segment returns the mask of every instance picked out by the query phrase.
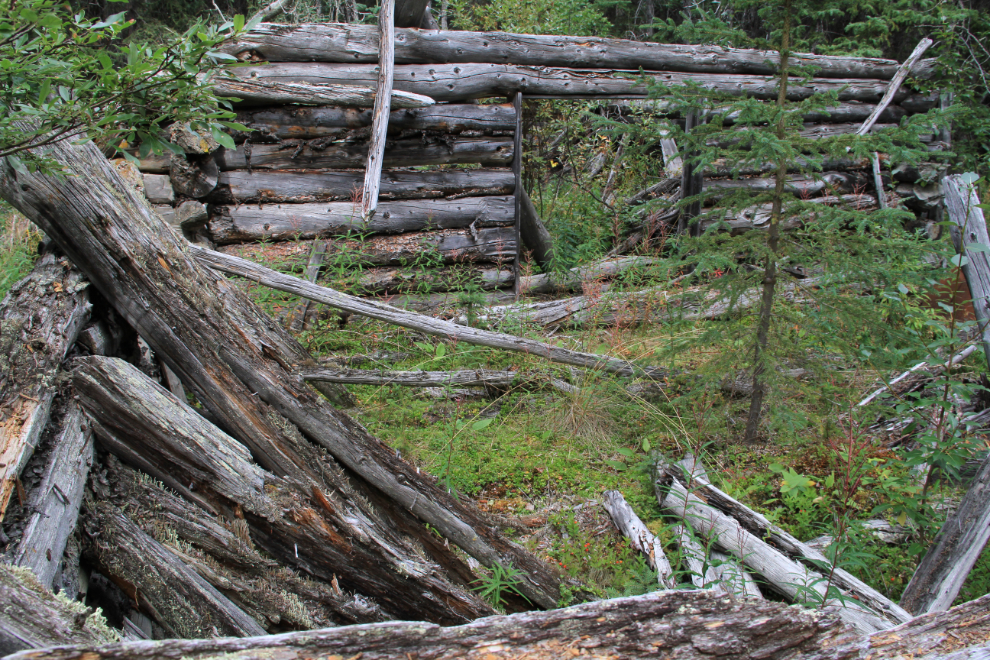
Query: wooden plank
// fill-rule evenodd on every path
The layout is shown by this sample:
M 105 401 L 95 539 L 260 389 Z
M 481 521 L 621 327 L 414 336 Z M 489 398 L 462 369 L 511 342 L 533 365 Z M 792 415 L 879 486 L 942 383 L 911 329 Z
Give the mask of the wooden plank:
M 294 107 L 277 106 L 268 108 L 237 111 L 237 121 L 266 136 L 283 140 L 333 137 L 371 127 L 373 119 L 373 110 L 330 106 L 314 107 Z M 497 132 L 512 132 L 515 124 L 513 105 L 509 103 L 496 104 L 444 104 L 412 109 L 392 109 L 387 126 L 390 134 L 413 130 L 458 133 L 466 131 Z
M 32 493 L 28 505 L 32 512 L 25 525 L 23 535 L 13 554 L 13 563 L 32 570 L 41 584 L 50 589 L 61 567 L 62 558 L 69 538 L 74 532 L 90 467 L 94 458 L 92 431 L 75 402 L 69 402 L 53 442 L 53 447 L 40 483 Z
M 371 138 L 368 153 L 362 195 L 361 218 L 367 224 L 374 216 L 377 209 L 378 199 L 390 110 L 390 98 L 393 86 L 394 62 L 395 0 L 382 0 L 379 9 L 378 19 L 379 39 L 379 69 L 373 115 Z M 411 4 L 417 0 L 403 2 L 403 8 L 408 10 Z
M 662 378 L 667 373 L 661 369 L 639 366 L 626 361 L 606 356 L 577 352 L 525 338 L 468 327 L 410 312 L 406 312 L 383 304 L 346 295 L 325 287 L 316 286 L 294 277 L 285 275 L 243 259 L 194 246 L 189 246 L 191 253 L 205 266 L 231 274 L 242 276 L 270 287 L 303 296 L 345 311 L 431 334 L 455 339 L 461 342 L 534 355 L 553 362 L 597 369 L 620 375 L 644 374 Z
M 875 109 L 863 123 L 857 132 L 858 135 L 866 135 L 873 126 L 877 119 L 884 110 L 893 100 L 899 91 L 900 87 L 924 53 L 934 42 L 930 39 L 924 37 L 905 62 L 898 68 L 882 98 Z
M 362 183 L 362 172 L 355 170 L 303 171 L 233 170 L 221 173 L 218 187 L 207 199 L 214 204 L 254 202 L 289 202 L 294 203 L 341 200 L 353 200 Z M 514 178 L 511 170 L 495 169 L 451 169 L 438 171 L 385 170 L 382 174 L 379 198 L 385 200 L 452 197 L 456 198 L 512 194 L 514 187 Z
M 528 95 L 566 98 L 625 97 L 646 97 L 649 87 L 637 70 L 621 70 L 538 67 L 499 64 L 469 63 L 470 64 L 396 65 L 394 76 L 395 89 L 422 95 L 444 102 L 512 95 L 520 91 Z M 232 69 L 237 78 L 281 83 L 354 84 L 373 86 L 377 76 L 377 66 L 368 64 L 276 63 Z M 732 95 L 768 99 L 776 97 L 778 80 L 775 76 L 662 72 L 644 74 L 652 82 L 673 85 L 697 84 L 703 89 Z M 809 81 L 796 81 L 788 87 L 788 100 L 803 100 L 817 93 L 836 92 L 839 101 L 857 100 L 878 103 L 888 88 L 883 80 L 816 78 Z M 905 99 L 910 95 L 903 90 L 894 95 L 895 101 Z
M 258 241 L 278 241 L 320 238 L 349 234 L 397 234 L 435 229 L 457 229 L 469 227 L 488 228 L 510 225 L 512 221 L 512 197 L 492 196 L 447 200 L 413 200 L 384 202 L 380 205 L 381 213 L 367 224 L 360 219 L 360 211 L 354 203 L 340 202 L 293 204 L 247 204 L 215 207 L 208 226 L 212 238 L 218 245 Z
M 779 53 L 772 51 L 705 45 L 664 44 L 596 37 L 519 34 L 501 32 L 427 31 L 404 29 L 397 22 L 396 39 L 396 62 L 414 64 L 488 63 L 609 69 L 637 69 L 690 72 L 774 75 L 779 71 Z M 311 24 L 294 25 L 261 25 L 222 49 L 244 61 L 370 63 L 378 62 L 378 33 L 371 25 Z M 890 80 L 899 67 L 896 60 L 792 53 L 793 69 L 814 68 L 814 75 L 831 78 L 876 78 Z M 926 71 L 933 66 L 929 61 Z
M 218 152 L 217 159 L 221 170 L 248 169 L 277 169 L 281 170 L 335 168 L 359 168 L 365 166 L 368 146 L 367 142 L 343 142 L 324 145 L 286 143 L 282 145 L 251 145 L 249 154 L 243 144 L 236 149 Z M 434 139 L 424 143 L 422 138 L 395 141 L 386 148 L 383 164 L 387 167 L 399 167 L 475 163 L 491 166 L 507 166 L 513 159 L 512 139 L 458 137 L 451 140 Z M 156 161 L 152 160 L 147 167 L 156 167 Z M 142 171 L 145 166 L 142 160 Z

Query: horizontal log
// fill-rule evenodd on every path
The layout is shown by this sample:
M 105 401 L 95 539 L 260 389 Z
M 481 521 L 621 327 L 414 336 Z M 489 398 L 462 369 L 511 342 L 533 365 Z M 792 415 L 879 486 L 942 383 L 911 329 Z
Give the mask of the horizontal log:
M 520 277 L 520 294 L 530 295 L 545 294 L 557 292 L 580 291 L 586 284 L 613 278 L 637 269 L 646 269 L 659 262 L 657 258 L 634 256 L 602 260 L 589 265 L 571 269 L 564 273 L 547 273 Z
M 351 268 L 362 268 L 374 266 L 402 266 L 415 265 L 433 267 L 443 264 L 506 263 L 511 261 L 515 252 L 514 231 L 510 226 L 475 230 L 446 230 L 419 232 L 389 236 L 373 236 L 362 241 L 345 238 L 333 239 L 327 250 L 344 253 Z M 222 246 L 220 252 L 269 263 L 279 263 L 281 268 L 303 272 L 309 253 L 309 243 L 304 240 L 267 245 L 250 243 Z
M 401 310 L 408 310 L 435 317 L 448 319 L 463 313 L 468 306 L 464 300 L 463 292 L 442 292 L 429 294 L 412 293 L 382 296 L 377 300 Z M 477 302 L 471 303 L 470 308 L 474 310 L 482 309 L 487 306 L 508 304 L 517 298 L 512 290 L 496 290 L 483 293 L 477 296 L 472 296 Z
M 240 145 L 234 150 L 222 150 L 217 153 L 217 160 L 221 170 L 250 169 L 283 169 L 363 168 L 367 157 L 367 142 L 363 142 L 305 143 L 286 142 L 280 145 Z M 512 139 L 458 137 L 453 139 L 435 139 L 424 142 L 423 138 L 397 140 L 386 145 L 384 167 L 402 167 L 449 164 L 480 164 L 490 166 L 507 166 L 512 162 L 513 144 Z M 149 161 L 147 167 L 157 167 L 157 161 Z M 139 166 L 145 171 L 145 160 Z
M 813 124 L 830 123 L 854 123 L 861 124 L 875 109 L 875 103 L 856 101 L 843 101 L 834 106 L 820 110 L 811 110 L 804 115 L 804 122 Z M 633 114 L 642 112 L 673 116 L 679 116 L 677 108 L 671 101 L 662 99 L 627 99 L 613 101 L 601 106 L 614 109 L 624 114 Z M 878 119 L 878 121 L 896 124 L 904 117 L 912 114 L 902 106 L 892 104 L 885 109 Z M 717 108 L 712 112 L 723 114 L 723 124 L 728 125 L 734 124 L 740 115 L 738 111 L 728 112 Z
M 217 189 L 206 199 L 212 203 L 277 202 L 290 202 L 295 203 L 353 199 L 363 184 L 362 170 L 305 172 L 296 171 L 234 170 L 221 173 Z M 382 173 L 379 195 L 381 200 L 479 196 L 512 194 L 514 187 L 514 178 L 510 170 L 490 169 L 453 169 L 442 171 L 417 171 L 387 170 Z
M 642 374 L 662 379 L 667 373 L 657 367 L 641 366 L 616 358 L 573 351 L 530 339 L 468 327 L 402 310 L 373 301 L 354 297 L 277 272 L 241 258 L 189 245 L 190 253 L 205 266 L 230 274 L 244 277 L 270 287 L 323 303 L 344 311 L 434 335 L 454 339 L 461 342 L 529 354 L 554 362 L 575 366 L 598 369 L 619 375 Z
M 780 69 L 778 52 L 704 45 L 663 44 L 598 37 L 543 35 L 464 31 L 396 29 L 395 60 L 397 64 L 493 63 L 594 68 L 633 69 L 719 73 L 741 73 L 773 75 Z M 298 62 L 378 63 L 378 37 L 374 25 L 310 24 L 293 25 L 261 24 L 235 42 L 224 45 L 223 50 L 243 61 Z M 819 55 L 807 53 L 791 53 L 792 70 L 807 69 L 822 77 L 891 79 L 899 66 L 897 60 Z M 930 73 L 931 63 L 915 72 L 915 76 Z
M 430 293 L 460 291 L 492 291 L 511 287 L 514 281 L 512 269 L 489 267 L 471 267 L 462 265 L 446 268 L 372 268 L 358 272 L 351 271 L 347 273 L 333 272 L 327 273 L 324 279 L 326 283 L 356 295 L 418 293 Z
M 797 207 L 807 204 L 841 207 L 860 212 L 873 210 L 877 208 L 876 196 L 861 194 L 848 194 L 839 196 L 829 195 L 803 200 L 801 204 L 789 204 L 784 207 L 784 216 L 780 227 L 784 230 L 792 230 L 802 227 L 809 221 L 813 221 L 815 212 L 801 213 Z M 724 223 L 726 229 L 733 233 L 738 233 L 754 229 L 764 230 L 768 229 L 772 213 L 772 204 L 768 203 L 735 211 L 728 209 L 715 209 L 701 218 L 702 228 L 706 230 Z
M 674 86 L 694 83 L 704 89 L 723 94 L 769 99 L 777 97 L 777 77 L 764 75 L 651 72 L 641 75 L 638 69 L 621 70 L 541 67 L 499 64 L 470 63 L 469 64 L 401 65 L 395 67 L 394 88 L 427 96 L 438 101 L 450 102 L 499 96 L 505 97 L 521 92 L 528 96 L 593 98 L 598 97 L 645 97 L 650 89 L 646 81 Z M 372 85 L 377 78 L 377 66 L 370 64 L 298 63 L 293 62 L 243 67 L 232 70 L 235 76 L 268 82 Z M 796 79 L 788 85 L 788 100 L 802 100 L 819 93 L 836 92 L 840 101 L 878 102 L 886 91 L 886 81 L 870 79 L 833 79 L 817 78 L 809 81 Z M 895 98 L 899 102 L 908 98 L 908 92 L 901 90 Z
M 505 390 L 515 387 L 548 385 L 563 392 L 571 393 L 576 392 L 577 388 L 550 375 L 528 372 L 487 370 L 483 369 L 452 371 L 408 371 L 345 369 L 324 369 L 304 370 L 300 375 L 307 381 L 379 386 L 394 385 L 398 386 L 428 388 L 477 387 Z
M 469 227 L 495 227 L 512 224 L 514 208 L 512 197 L 493 196 L 489 197 L 472 197 L 454 200 L 412 200 L 384 202 L 379 205 L 379 212 L 367 223 L 360 216 L 360 209 L 352 202 L 329 202 L 325 203 L 242 205 L 215 208 L 208 225 L 212 239 L 219 245 L 259 241 L 281 241 L 320 238 L 350 234 L 398 234 L 436 229 L 453 229 Z
M 337 107 L 291 107 L 277 106 L 263 109 L 245 110 L 238 109 L 237 121 L 265 136 L 281 140 L 335 137 L 359 129 L 370 129 L 372 121 L 372 110 Z M 436 131 L 450 134 L 468 131 L 493 132 L 512 132 L 515 127 L 515 116 L 512 104 L 446 104 L 414 109 L 395 109 L 390 113 L 388 125 L 390 134 L 412 131 Z
M 306 83 L 230 78 L 219 78 L 211 81 L 212 89 L 218 97 L 233 98 L 249 104 L 302 104 L 371 107 L 375 103 L 376 89 L 372 87 L 344 84 Z M 391 102 L 397 108 L 415 108 L 431 106 L 435 103 L 433 99 L 417 94 L 394 89 L 391 93 Z

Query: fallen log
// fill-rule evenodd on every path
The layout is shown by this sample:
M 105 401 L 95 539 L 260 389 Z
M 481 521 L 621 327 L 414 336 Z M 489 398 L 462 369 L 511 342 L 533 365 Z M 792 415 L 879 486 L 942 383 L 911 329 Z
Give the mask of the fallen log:
M 569 350 L 525 338 L 481 330 L 401 310 L 387 305 L 342 294 L 332 289 L 309 284 L 302 280 L 270 270 L 247 260 L 194 246 L 189 246 L 191 253 L 205 266 L 256 281 L 266 286 L 305 297 L 351 313 L 466 343 L 530 354 L 554 362 L 600 370 L 619 375 L 643 374 L 661 378 L 665 375 L 664 371 L 655 367 L 642 367 L 620 359 Z
M 366 223 L 362 218 L 360 208 L 352 202 L 328 202 L 324 203 L 240 205 L 215 208 L 208 225 L 211 237 L 219 246 L 247 242 L 299 240 L 328 237 L 347 234 L 399 234 L 440 229 L 458 229 L 474 226 L 486 229 L 512 224 L 514 210 L 512 197 L 492 196 L 447 200 L 411 200 L 381 203 L 377 216 Z
M 0 610 L 0 654 L 7 655 L 23 650 L 60 645 L 79 644 L 94 646 L 116 642 L 120 637 L 107 626 L 101 614 L 94 611 L 83 604 L 58 597 L 40 583 L 30 570 L 0 562 L 0 602 L 4 603 Z
M 935 42 L 925 37 L 915 48 L 907 59 L 897 69 L 883 97 L 878 103 L 876 108 L 857 131 L 857 135 L 866 135 L 873 126 L 885 108 L 889 105 L 912 70 L 926 50 Z
M 272 169 L 279 170 L 337 168 L 359 168 L 364 166 L 367 156 L 368 142 L 336 142 L 328 144 L 308 142 L 296 143 L 287 141 L 279 145 L 259 145 L 241 144 L 234 150 L 222 150 L 215 155 L 222 171 L 241 169 Z M 512 162 L 513 146 L 512 139 L 455 137 L 449 140 L 437 140 L 424 143 L 422 138 L 397 140 L 387 145 L 383 163 L 384 167 L 401 167 L 450 164 L 480 164 L 488 166 L 506 166 Z M 145 161 L 141 160 L 140 168 L 145 172 Z
M 545 273 L 520 278 L 520 293 L 526 295 L 544 294 L 571 291 L 580 291 L 588 283 L 611 279 L 637 269 L 646 269 L 659 262 L 657 258 L 634 256 L 602 260 L 588 265 L 571 269 L 565 273 Z
M 515 280 L 511 269 L 487 267 L 470 267 L 466 265 L 456 265 L 452 267 L 423 269 L 413 268 L 371 268 L 358 273 L 344 274 L 342 278 L 336 274 L 325 277 L 326 282 L 332 287 L 346 290 L 355 295 L 392 295 L 404 293 L 467 292 L 488 291 L 510 288 Z
M 353 199 L 355 191 L 361 187 L 361 171 L 332 171 L 310 172 L 300 171 L 234 170 L 221 173 L 217 188 L 207 198 L 211 203 L 278 202 L 291 202 L 295 203 Z M 381 176 L 380 198 L 385 200 L 451 197 L 470 197 L 486 195 L 507 195 L 513 193 L 514 181 L 511 171 L 495 169 L 454 169 L 442 171 L 416 171 L 386 170 Z
M 4 358 L 0 372 L 0 520 L 4 515 L 22 469 L 32 454 L 48 421 L 52 403 L 56 394 L 56 381 L 62 361 L 89 319 L 90 307 L 87 283 L 80 272 L 71 267 L 67 260 L 48 253 L 41 257 L 30 274 L 13 286 L 0 305 L 0 353 Z
M 237 110 L 237 121 L 266 137 L 280 140 L 337 137 L 358 129 L 368 129 L 372 123 L 371 109 L 362 110 L 332 106 L 316 107 L 276 107 L 252 110 Z M 392 109 L 388 123 L 389 134 L 411 131 L 432 131 L 453 134 L 470 131 L 490 133 L 507 133 L 515 130 L 515 115 L 512 104 L 446 104 L 414 109 Z
M 815 211 L 809 209 L 806 204 L 841 207 L 860 212 L 874 210 L 877 206 L 877 199 L 871 195 L 859 194 L 846 194 L 844 195 L 828 195 L 785 204 L 785 216 L 780 225 L 782 230 L 791 230 L 798 229 L 815 220 Z M 736 211 L 729 209 L 715 209 L 704 216 L 700 222 L 703 229 L 724 228 L 734 234 L 751 230 L 768 230 L 772 212 L 772 204 L 767 203 L 761 205 L 749 207 Z
M 755 537 L 765 540 L 792 558 L 807 562 L 821 571 L 831 564 L 822 552 L 805 544 L 769 521 L 762 515 L 745 506 L 705 480 L 697 477 L 691 488 L 692 494 L 704 499 L 706 504 L 729 516 Z M 904 623 L 911 618 L 911 614 L 901 607 L 840 567 L 836 567 L 832 573 L 833 584 L 843 590 L 855 595 L 858 601 L 887 617 L 894 624 Z M 683 477 L 679 467 L 666 471 L 667 476 Z
M 609 38 L 461 31 L 396 29 L 395 62 L 424 64 L 489 63 L 617 69 L 635 69 L 714 73 L 741 73 L 775 75 L 779 68 L 778 52 L 703 45 L 660 44 Z M 378 61 L 378 35 L 372 26 L 348 24 L 311 24 L 290 25 L 262 24 L 236 41 L 225 45 L 223 50 L 243 61 L 373 63 Z M 886 59 L 827 56 L 805 53 L 793 53 L 795 69 L 812 68 L 817 76 L 836 78 L 893 78 L 899 63 Z
M 404 294 L 383 296 L 377 300 L 399 309 L 417 312 L 426 315 L 448 319 L 469 309 L 473 317 L 475 310 L 482 310 L 485 306 L 506 304 L 517 299 L 513 290 L 497 290 L 470 297 L 474 301 L 466 301 L 462 292 L 450 292 L 427 294 Z
M 649 530 L 628 504 L 619 491 L 613 490 L 603 493 L 603 505 L 618 529 L 630 542 L 633 548 L 646 555 L 649 566 L 657 572 L 660 588 L 675 589 L 677 585 L 671 565 L 664 552 L 660 540 L 654 535 Z
M 703 537 L 734 556 L 766 580 L 773 588 L 792 600 L 804 601 L 812 597 L 814 605 L 821 605 L 835 596 L 826 592 L 827 581 L 818 573 L 792 560 L 743 528 L 736 520 L 709 506 L 696 495 L 688 492 L 676 477 L 671 476 L 673 469 L 661 462 L 656 465 L 655 491 L 662 507 L 670 514 L 682 520 Z M 854 602 L 846 602 L 836 612 L 843 621 L 863 633 L 870 633 L 890 628 L 889 623 L 864 606 Z
M 12 556 L 12 563 L 30 569 L 44 587 L 51 588 L 55 578 L 61 569 L 62 560 L 69 538 L 74 532 L 93 455 L 92 431 L 76 404 L 70 401 L 60 423 L 60 427 L 53 441 L 53 447 L 39 485 L 32 493 L 27 504 L 32 512 L 25 525 L 23 535 Z
M 300 374 L 306 381 L 380 386 L 393 385 L 411 387 L 438 388 L 461 387 L 483 387 L 491 389 L 505 390 L 524 385 L 546 385 L 566 393 L 574 393 L 577 388 L 550 375 L 513 371 L 500 371 L 483 369 L 452 371 L 405 371 L 346 369 L 324 369 L 303 370 Z
M 730 95 L 770 99 L 776 95 L 777 78 L 773 75 L 717 74 L 666 72 L 640 74 L 639 69 L 623 70 L 570 68 L 479 63 L 421 65 L 415 64 L 396 65 L 394 76 L 394 89 L 427 96 L 439 102 L 452 102 L 497 96 L 506 97 L 521 91 L 529 97 L 567 98 L 572 97 L 645 97 L 650 89 L 647 81 L 673 86 L 695 83 L 703 89 Z M 242 67 L 231 70 L 236 78 L 267 82 L 373 86 L 377 78 L 377 66 L 372 64 L 344 64 L 291 62 Z M 836 92 L 839 101 L 878 102 L 887 90 L 887 82 L 879 80 L 843 78 L 832 79 L 816 78 L 806 82 L 795 81 L 788 85 L 788 100 L 798 101 L 819 93 Z M 893 99 L 904 102 L 910 94 L 900 90 Z M 937 104 L 935 100 L 915 101 L 919 107 Z
M 219 181 L 219 171 L 217 163 L 212 154 L 201 156 L 188 156 L 184 157 L 172 154 L 169 163 L 169 176 L 172 187 L 178 194 L 196 199 L 204 198 L 215 189 Z
M 857 403 L 857 407 L 865 406 L 874 401 L 883 394 L 889 391 L 892 395 L 897 396 L 914 389 L 921 383 L 929 380 L 946 369 L 959 364 L 976 351 L 977 346 L 971 345 L 957 352 L 946 362 L 933 365 L 926 361 L 917 364 L 885 384 Z
M 738 597 L 746 597 L 762 599 L 763 595 L 756 581 L 751 574 L 744 569 L 741 563 L 727 555 L 716 551 L 710 551 L 709 557 L 713 565 L 713 572 L 715 577 L 727 592 Z
M 92 543 L 100 570 L 123 586 L 139 607 L 149 612 L 171 637 L 189 639 L 230 636 L 241 637 L 265 635 L 265 630 L 171 552 L 144 532 L 113 505 L 105 502 L 98 502 L 88 507 L 82 524 Z
M 477 599 L 432 600 L 421 595 L 439 589 L 451 594 L 451 581 L 472 579 L 451 550 L 436 540 L 436 533 L 488 566 L 512 564 L 520 575 L 519 590 L 532 602 L 547 608 L 559 601 L 559 582 L 544 563 L 505 539 L 473 511 L 397 457 L 395 453 L 308 388 L 291 370 L 313 364 L 312 358 L 291 335 L 251 303 L 238 287 L 192 258 L 192 247 L 167 227 L 138 192 L 127 184 L 92 142 L 83 145 L 60 142 L 38 151 L 64 168 L 58 177 L 0 167 L 0 195 L 38 225 L 84 272 L 107 301 L 145 339 L 229 434 L 245 445 L 261 466 L 278 477 L 290 478 L 299 497 L 316 505 L 307 509 L 313 525 L 325 525 L 324 516 L 331 516 L 309 485 L 324 484 L 331 470 L 319 467 L 338 459 L 348 470 L 337 484 L 329 485 L 330 495 L 344 499 L 356 489 L 376 504 L 370 534 L 341 539 L 346 544 L 360 545 L 377 559 L 365 565 L 363 580 L 373 580 L 380 564 L 403 559 L 377 543 L 397 530 L 451 572 L 449 576 L 404 575 L 404 586 L 417 592 L 396 607 L 449 623 L 478 614 Z M 256 388 L 238 376 L 245 367 L 303 408 L 286 409 L 288 423 L 276 416 Z M 314 417 L 325 422 L 318 437 L 293 432 L 291 424 L 310 427 Z M 418 565 L 418 555 L 412 553 L 410 566 Z
M 245 103 L 254 104 L 300 104 L 369 107 L 374 105 L 377 91 L 371 86 L 342 83 L 305 83 L 223 77 L 213 79 L 209 83 L 218 97 L 233 98 Z M 390 99 L 396 108 L 419 108 L 433 105 L 436 101 L 423 95 L 399 90 L 391 90 Z

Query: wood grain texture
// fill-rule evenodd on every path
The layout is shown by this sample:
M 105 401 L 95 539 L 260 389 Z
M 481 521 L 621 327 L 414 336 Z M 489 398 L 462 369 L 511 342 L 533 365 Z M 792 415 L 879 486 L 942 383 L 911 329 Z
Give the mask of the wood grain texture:
M 379 63 L 379 70 L 373 114 L 372 128 L 361 198 L 361 219 L 367 223 L 373 218 L 377 210 L 379 189 L 391 107 L 390 100 L 392 90 L 395 61 L 394 47 L 396 0 L 382 0 L 378 11 Z M 402 5 L 403 10 L 408 11 L 412 5 L 418 5 L 420 0 L 406 0 Z
M 229 78 L 216 78 L 211 81 L 212 88 L 218 97 L 232 98 L 251 105 L 288 104 L 303 104 L 366 107 L 375 105 L 376 93 L 374 86 L 355 85 L 344 83 L 315 83 Z M 400 90 L 391 90 L 389 96 L 396 108 L 412 108 L 427 107 L 434 104 L 434 100 L 421 94 L 411 93 Z
M 673 569 L 663 550 L 660 540 L 654 535 L 650 531 L 625 500 L 621 493 L 615 489 L 603 493 L 603 505 L 618 529 L 628 539 L 633 548 L 646 555 L 649 566 L 657 572 L 658 581 L 661 588 L 674 589 L 677 585 L 673 575 Z
M 925 38 L 918 44 L 904 63 L 898 67 L 886 91 L 874 110 L 857 131 L 857 135 L 866 135 L 871 129 L 884 109 L 891 103 L 905 80 L 926 50 L 935 42 L 931 39 Z

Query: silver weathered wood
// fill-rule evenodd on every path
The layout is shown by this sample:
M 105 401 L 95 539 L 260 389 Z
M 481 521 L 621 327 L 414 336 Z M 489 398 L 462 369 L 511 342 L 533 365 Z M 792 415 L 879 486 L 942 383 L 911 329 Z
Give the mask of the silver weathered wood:
M 321 238 L 352 233 L 369 234 L 400 234 L 445 229 L 462 229 L 473 225 L 478 228 L 509 226 L 512 222 L 513 202 L 512 197 L 493 196 L 446 200 L 411 200 L 384 202 L 380 204 L 381 213 L 367 223 L 363 221 L 355 204 L 347 202 L 339 202 L 292 204 L 247 204 L 215 207 L 208 226 L 212 239 L 219 245 L 260 241 L 279 241 Z
M 430 97 L 439 102 L 451 102 L 524 93 L 528 96 L 556 98 L 587 98 L 608 97 L 631 98 L 648 96 L 648 85 L 637 70 L 590 69 L 482 63 L 459 64 L 404 64 L 395 66 L 394 89 Z M 264 83 L 296 84 L 357 85 L 372 87 L 377 79 L 377 66 L 369 64 L 294 63 L 276 63 L 232 69 L 236 77 Z M 661 73 L 647 72 L 645 79 L 668 85 L 684 85 L 690 82 L 712 91 L 732 95 L 769 99 L 776 97 L 777 77 L 770 75 L 720 74 L 666 72 Z M 821 92 L 836 92 L 839 101 L 879 102 L 888 88 L 886 81 L 865 79 L 836 79 L 816 78 L 788 86 L 788 100 L 801 100 Z M 910 94 L 899 90 L 893 97 L 899 101 Z
M 903 391 L 903 384 L 921 371 L 928 377 L 940 373 L 946 369 L 962 362 L 978 348 L 974 344 L 964 348 L 953 355 L 948 361 L 934 365 L 930 365 L 927 361 L 918 363 L 910 369 L 902 373 L 885 384 L 857 403 L 857 407 L 862 407 L 876 400 L 879 396 L 888 391 L 896 393 Z
M 583 266 L 574 268 L 564 273 L 545 273 L 521 277 L 520 293 L 531 295 L 575 291 L 581 291 L 584 286 L 590 284 L 597 284 L 637 269 L 647 269 L 660 261 L 655 257 L 632 256 L 610 259 L 605 259 Z
M 361 218 L 367 223 L 373 218 L 377 209 L 381 174 L 391 106 L 390 101 L 393 86 L 396 0 L 382 0 L 379 7 L 378 19 L 379 41 L 379 70 L 373 114 L 372 129 L 362 192 Z M 407 6 L 408 2 L 402 5 Z
M 190 252 L 205 266 L 244 277 L 276 289 L 303 296 L 345 311 L 431 334 L 455 339 L 461 342 L 529 354 L 555 362 L 605 371 L 622 375 L 630 375 L 642 373 L 662 375 L 662 371 L 652 367 L 642 367 L 620 359 L 568 350 L 530 339 L 462 326 L 446 321 L 402 310 L 383 304 L 346 295 L 329 288 L 313 285 L 297 278 L 279 273 L 243 259 L 190 245 Z
M 639 69 L 669 71 L 775 75 L 779 69 L 779 52 L 706 45 L 663 44 L 598 37 L 519 34 L 499 32 L 397 30 L 396 34 L 396 61 L 400 63 L 437 64 L 464 63 L 489 63 L 617 69 Z M 262 24 L 233 43 L 226 44 L 222 49 L 244 61 L 259 59 L 274 62 L 304 62 L 373 63 L 378 61 L 378 34 L 372 25 L 311 24 L 289 25 Z M 895 60 L 792 53 L 795 69 L 814 68 L 816 76 L 835 78 L 877 78 L 890 80 L 899 67 Z
M 376 96 L 375 87 L 368 85 L 353 85 L 346 82 L 336 83 L 265 80 L 224 77 L 213 79 L 210 84 L 217 97 L 232 98 L 252 105 L 271 104 L 301 104 L 370 107 L 374 105 Z M 390 94 L 391 104 L 398 108 L 416 108 L 432 106 L 436 101 L 424 95 L 398 90 L 393 90 Z
M 657 572 L 658 582 L 662 588 L 674 589 L 677 585 L 673 575 L 673 569 L 663 550 L 660 540 L 650 531 L 625 500 L 620 491 L 610 490 L 603 493 L 603 506 L 609 514 L 616 526 L 636 550 L 646 555 L 649 566 Z
M 717 551 L 710 551 L 709 556 L 713 564 L 713 571 L 715 576 L 726 591 L 738 597 L 747 597 L 763 599 L 763 595 L 754 577 L 746 571 L 738 560 Z
M 343 275 L 347 291 L 355 295 L 413 293 L 462 292 L 467 289 L 479 289 L 483 291 L 492 291 L 511 287 L 514 279 L 511 269 L 506 268 L 479 266 L 470 268 L 463 264 L 456 264 L 452 267 L 444 267 L 425 269 L 413 267 L 393 267 L 369 268 L 362 271 L 356 278 Z M 328 280 L 339 287 L 339 282 L 335 282 L 331 275 Z
M 13 563 L 32 570 L 42 584 L 50 589 L 59 570 L 68 539 L 74 532 L 93 455 L 92 431 L 76 402 L 69 402 L 58 432 L 54 437 L 51 453 L 40 483 L 32 493 L 28 505 L 32 512 L 25 525 L 23 535 L 13 556 Z
M 884 110 L 894 99 L 903 83 L 911 72 L 912 68 L 917 64 L 923 54 L 934 42 L 928 38 L 923 38 L 908 58 L 897 70 L 892 78 L 888 88 L 876 108 L 864 122 L 857 132 L 858 135 L 866 135 Z
M 502 390 L 519 386 L 533 386 L 546 385 L 567 393 L 576 392 L 577 388 L 547 374 L 513 371 L 502 371 L 481 369 L 453 371 L 406 371 L 347 369 L 325 369 L 302 370 L 301 375 L 307 381 L 379 386 L 392 385 L 411 387 L 436 388 L 463 387 L 483 387 Z

